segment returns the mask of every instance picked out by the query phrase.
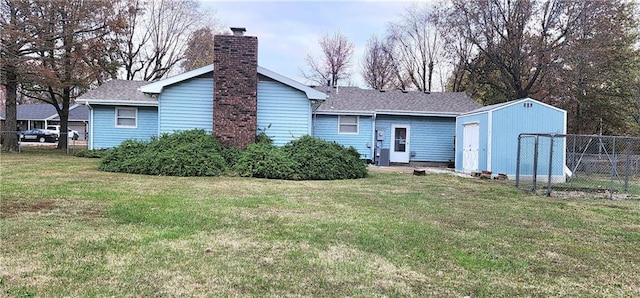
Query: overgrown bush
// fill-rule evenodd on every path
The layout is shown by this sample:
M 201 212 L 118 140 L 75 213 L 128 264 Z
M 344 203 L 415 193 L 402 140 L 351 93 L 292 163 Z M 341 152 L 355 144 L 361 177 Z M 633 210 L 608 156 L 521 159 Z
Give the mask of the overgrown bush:
M 319 180 L 352 179 L 366 177 L 367 173 L 366 164 L 360 157 L 357 151 L 353 147 L 348 148 L 333 142 L 326 141 L 309 136 L 305 136 L 289 143 L 283 147 L 277 147 L 264 143 L 257 143 L 248 146 L 236 164 L 235 172 L 242 176 L 295 180 Z
M 169 134 L 165 134 L 148 142 L 135 140 L 127 140 L 120 145 L 104 152 L 99 168 L 104 171 L 154 175 L 181 176 L 215 176 L 227 173 L 248 177 L 295 180 L 324 180 L 361 178 L 367 175 L 366 163 L 360 159 L 358 152 L 352 147 L 346 148 L 338 144 L 307 136 L 291 142 L 283 147 L 275 147 L 265 133 L 257 143 L 248 145 L 246 149 L 224 148 L 218 140 L 203 130 L 191 130 Z
M 105 171 L 153 175 L 182 176 L 215 176 L 223 173 L 227 170 L 225 160 L 221 154 L 223 147 L 214 137 L 202 130 L 190 130 L 171 134 L 164 134 L 149 142 L 133 140 L 126 141 L 109 151 L 102 159 L 99 168 Z
M 243 150 L 239 148 L 231 147 L 226 147 L 222 150 L 221 154 L 224 159 L 228 170 L 232 170 L 235 166 L 235 165 L 240 158 L 243 152 Z
M 285 145 L 282 149 L 292 160 L 296 165 L 297 179 L 304 180 L 324 180 L 364 178 L 367 174 L 367 167 L 365 161 L 361 160 L 359 154 L 355 148 L 351 147 L 347 148 L 334 142 L 330 142 L 309 136 L 304 136 Z
M 108 149 L 94 149 L 92 150 L 84 149 L 75 153 L 74 156 L 78 157 L 89 158 L 101 158 L 106 155 L 106 153 L 110 150 Z
M 250 144 L 243 152 L 237 161 L 234 168 L 235 172 L 240 176 L 276 179 L 288 179 L 290 180 L 299 179 L 295 170 L 296 164 L 285 153 L 282 149 L 265 142 Z

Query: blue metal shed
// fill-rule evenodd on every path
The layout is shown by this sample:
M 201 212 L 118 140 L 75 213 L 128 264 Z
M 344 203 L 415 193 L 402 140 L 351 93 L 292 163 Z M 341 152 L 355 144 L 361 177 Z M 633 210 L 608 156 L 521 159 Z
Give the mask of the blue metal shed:
M 455 156 L 456 172 L 469 173 L 484 171 L 490 171 L 495 175 L 499 173 L 507 174 L 509 179 L 515 179 L 517 158 L 518 136 L 522 133 L 533 133 L 566 134 L 566 127 L 567 115 L 566 111 L 530 98 L 526 98 L 480 108 L 456 117 L 456 149 Z M 561 160 L 566 165 L 565 145 L 564 141 L 554 144 L 554 160 Z M 558 179 L 564 181 L 563 166 L 553 172 L 554 180 Z M 524 159 L 520 164 L 532 162 Z M 539 172 L 538 175 L 545 175 L 549 173 Z M 548 148 L 541 148 L 549 154 Z M 543 157 L 545 152 L 540 152 Z

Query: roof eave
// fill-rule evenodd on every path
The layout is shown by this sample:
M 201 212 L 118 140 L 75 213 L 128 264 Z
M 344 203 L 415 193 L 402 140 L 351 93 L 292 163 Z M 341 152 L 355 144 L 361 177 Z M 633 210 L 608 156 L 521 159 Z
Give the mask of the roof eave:
M 561 112 L 566 113 L 566 111 L 564 110 L 548 104 L 534 99 L 529 97 L 511 101 L 498 104 L 495 104 L 495 107 L 491 108 L 492 105 L 482 107 L 473 110 L 466 113 L 462 113 L 460 116 L 469 116 L 481 114 L 495 111 L 519 104 L 526 101 L 532 101 L 549 108 Z
M 303 84 L 284 76 L 272 71 L 260 66 L 258 66 L 256 71 L 260 74 L 275 80 L 291 87 L 299 90 L 305 92 L 305 93 L 309 100 L 326 100 L 327 96 L 325 92 L 321 92 Z
M 178 75 L 139 87 L 138 90 L 144 93 L 151 94 L 157 94 L 161 93 L 164 87 L 170 85 L 189 79 L 214 71 L 214 65 L 211 64 L 206 66 Z M 304 92 L 309 100 L 326 100 L 326 94 L 279 74 L 260 66 L 257 66 L 257 73 Z
M 434 117 L 456 117 L 462 113 L 450 112 L 444 112 L 422 111 L 413 111 L 391 110 L 377 110 L 374 112 L 378 115 L 386 115 L 407 116 L 411 116 Z
M 159 102 L 155 101 L 144 101 L 124 100 L 120 100 L 98 99 L 77 99 L 76 102 L 81 104 L 90 105 L 113 105 L 136 106 L 152 106 L 157 107 Z
M 164 87 L 170 85 L 192 78 L 202 75 L 209 72 L 213 71 L 213 64 L 211 64 L 206 66 L 171 77 L 161 80 L 139 87 L 138 90 L 144 93 L 153 94 L 157 94 L 161 93 Z
M 367 111 L 363 111 L 343 110 L 318 110 L 314 113 L 322 115 L 348 115 L 367 116 L 373 116 L 375 112 Z

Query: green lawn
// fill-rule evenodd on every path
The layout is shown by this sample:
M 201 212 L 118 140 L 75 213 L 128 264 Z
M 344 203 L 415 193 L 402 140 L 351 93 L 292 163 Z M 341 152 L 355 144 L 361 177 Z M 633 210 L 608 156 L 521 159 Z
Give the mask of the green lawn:
M 179 178 L 107 173 L 96 171 L 97 161 L 32 149 L 20 154 L 0 154 L 0 180 L 0 296 L 18 297 L 41 296 L 136 296 L 187 296 L 413 296 L 418 297 L 507 296 L 596 296 L 627 297 L 640 295 L 640 200 L 566 199 L 533 196 L 515 189 L 511 183 L 461 178 L 451 175 L 414 176 L 401 173 L 371 173 L 369 178 L 344 181 L 315 181 L 297 182 L 229 177 L 215 178 Z

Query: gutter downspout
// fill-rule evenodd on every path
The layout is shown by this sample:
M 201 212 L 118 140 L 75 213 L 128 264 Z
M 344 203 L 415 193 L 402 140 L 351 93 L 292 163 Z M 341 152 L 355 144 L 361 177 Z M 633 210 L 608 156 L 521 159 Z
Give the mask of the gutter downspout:
M 374 110 L 374 112 L 372 116 L 372 141 L 371 143 L 372 145 L 370 149 L 371 151 L 372 161 L 375 166 L 376 163 L 376 157 L 377 159 L 376 152 L 377 147 L 376 130 L 376 118 L 377 114 Z
M 311 136 L 315 136 L 315 130 L 317 119 L 317 111 L 320 107 L 326 100 L 327 99 L 323 100 L 311 100 L 311 106 L 310 104 L 311 114 L 311 125 L 310 130 L 311 130 L 310 134 Z
M 93 125 L 94 111 L 92 107 L 89 103 L 90 102 L 86 102 L 85 104 L 89 109 L 90 113 L 89 114 L 89 123 L 87 129 L 87 135 L 85 136 L 87 140 L 87 149 L 89 150 L 93 150 Z

